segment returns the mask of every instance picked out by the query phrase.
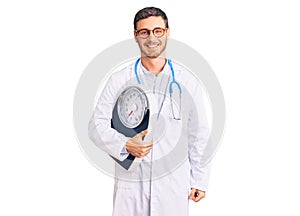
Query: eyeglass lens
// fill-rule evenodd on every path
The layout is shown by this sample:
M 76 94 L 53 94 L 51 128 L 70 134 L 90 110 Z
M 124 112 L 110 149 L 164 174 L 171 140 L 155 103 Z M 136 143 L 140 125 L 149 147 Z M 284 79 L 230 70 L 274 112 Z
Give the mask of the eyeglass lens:
M 144 38 L 146 38 L 150 36 L 150 32 L 152 31 L 153 35 L 158 38 L 163 36 L 165 33 L 165 29 L 163 28 L 154 28 L 153 30 L 145 29 L 138 30 L 136 31 L 139 37 Z

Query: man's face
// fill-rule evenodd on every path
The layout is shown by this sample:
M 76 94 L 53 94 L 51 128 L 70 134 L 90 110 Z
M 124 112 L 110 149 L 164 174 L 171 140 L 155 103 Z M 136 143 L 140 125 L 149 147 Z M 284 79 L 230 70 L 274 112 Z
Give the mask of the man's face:
M 161 56 L 164 57 L 166 45 L 167 43 L 167 39 L 169 36 L 169 29 L 166 29 L 166 31 L 163 36 L 158 38 L 154 36 L 152 31 L 150 32 L 150 36 L 149 37 L 144 39 L 139 36 L 138 36 L 135 31 L 135 38 L 140 48 L 142 56 L 145 56 L 151 58 L 157 58 Z M 158 16 L 152 16 L 145 19 L 143 19 L 137 22 L 137 28 L 136 30 L 146 29 L 151 30 L 157 28 L 161 28 L 165 29 L 165 23 L 162 17 Z

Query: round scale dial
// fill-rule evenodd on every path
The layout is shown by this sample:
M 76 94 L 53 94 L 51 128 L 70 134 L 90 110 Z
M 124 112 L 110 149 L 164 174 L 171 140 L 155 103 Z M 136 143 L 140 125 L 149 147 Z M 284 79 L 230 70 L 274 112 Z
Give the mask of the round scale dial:
M 126 89 L 122 92 L 122 93 L 118 99 L 118 102 L 117 107 L 119 119 L 121 120 L 122 124 L 128 128 L 134 128 L 138 126 L 143 120 L 147 110 L 148 110 L 149 106 L 148 100 L 143 90 L 137 87 L 130 87 Z

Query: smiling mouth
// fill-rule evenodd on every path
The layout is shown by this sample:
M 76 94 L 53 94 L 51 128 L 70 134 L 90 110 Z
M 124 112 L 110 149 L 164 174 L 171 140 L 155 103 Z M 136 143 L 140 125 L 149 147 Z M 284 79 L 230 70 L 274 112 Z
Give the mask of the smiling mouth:
M 153 49 L 159 46 L 159 44 L 156 44 L 150 45 L 149 44 L 145 46 L 149 47 L 147 48 Z

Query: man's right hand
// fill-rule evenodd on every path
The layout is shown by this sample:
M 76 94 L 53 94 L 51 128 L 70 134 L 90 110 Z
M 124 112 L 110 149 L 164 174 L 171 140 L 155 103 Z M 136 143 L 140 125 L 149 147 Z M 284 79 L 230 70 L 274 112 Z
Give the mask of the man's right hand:
M 141 158 L 147 155 L 151 150 L 153 146 L 153 142 L 146 142 L 142 140 L 145 135 L 146 135 L 148 131 L 146 130 L 143 131 L 131 138 L 126 142 L 126 150 L 134 156 L 140 158 Z

